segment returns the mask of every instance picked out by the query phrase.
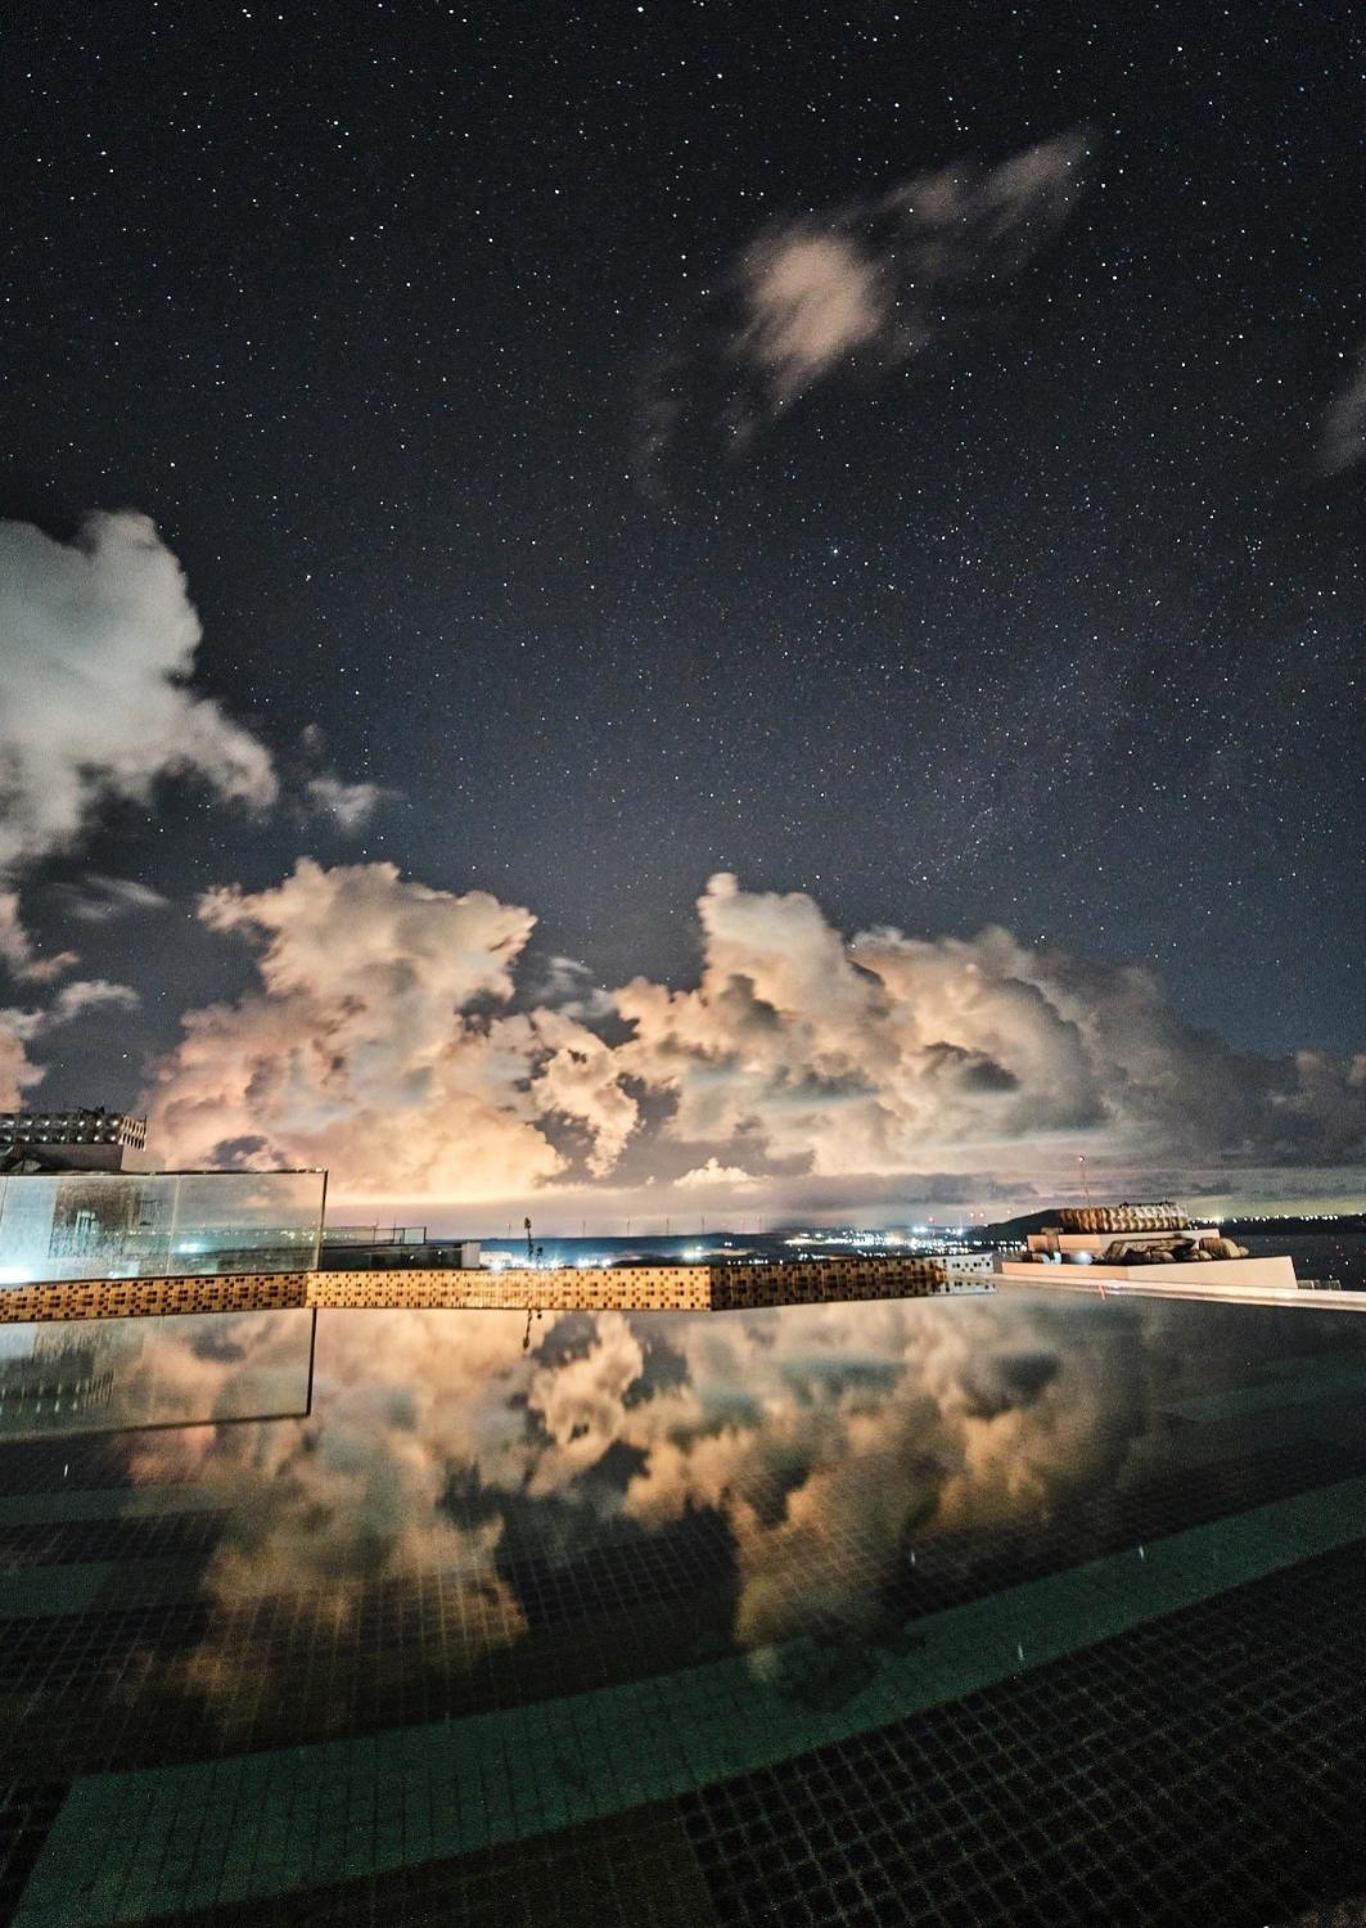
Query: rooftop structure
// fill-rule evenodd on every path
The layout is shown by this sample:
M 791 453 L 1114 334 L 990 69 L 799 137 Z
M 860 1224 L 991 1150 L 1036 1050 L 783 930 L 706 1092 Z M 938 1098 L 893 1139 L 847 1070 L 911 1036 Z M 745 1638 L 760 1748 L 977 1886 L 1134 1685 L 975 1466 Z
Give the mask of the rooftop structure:
M 98 1108 L 82 1108 L 48 1111 L 12 1110 L 0 1112 L 0 1171 L 100 1170 L 116 1171 L 145 1164 L 147 1118 Z
M 17 1142 L 48 1145 L 78 1145 L 111 1144 L 142 1150 L 146 1147 L 147 1117 L 108 1111 L 104 1107 L 82 1108 L 44 1112 L 22 1110 L 0 1111 L 0 1147 Z
M 1298 1285 L 1291 1258 L 1282 1255 L 1254 1258 L 1242 1246 L 1222 1236 L 1217 1226 L 1196 1226 L 1179 1206 L 1166 1202 L 1059 1209 L 1056 1224 L 1047 1224 L 1027 1237 L 1025 1255 L 997 1260 L 997 1273 L 1003 1278 L 1042 1283 L 1041 1266 L 1086 1266 L 1095 1280 L 1166 1286 L 1197 1285 L 1240 1289 L 1293 1290 Z
M 1169 1200 L 1153 1203 L 1143 1203 L 1061 1208 L 1057 1213 L 1060 1229 L 1066 1232 L 1095 1234 L 1106 1233 L 1164 1233 L 1191 1230 L 1192 1221 L 1183 1208 Z

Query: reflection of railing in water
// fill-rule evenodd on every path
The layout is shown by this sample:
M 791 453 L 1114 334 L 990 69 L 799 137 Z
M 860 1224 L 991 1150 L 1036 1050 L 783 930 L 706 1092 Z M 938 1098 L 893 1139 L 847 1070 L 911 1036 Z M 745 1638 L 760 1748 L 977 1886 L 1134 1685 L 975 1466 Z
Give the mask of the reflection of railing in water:
M 1038 1266 L 1036 1276 L 1026 1276 L 1022 1270 L 999 1277 L 996 1282 L 1003 1291 L 1078 1293 L 1101 1299 L 1170 1299 L 1212 1302 L 1250 1307 L 1291 1308 L 1340 1312 L 1366 1312 L 1366 1291 L 1343 1288 L 1339 1281 L 1298 1279 L 1287 1287 L 1229 1284 L 1165 1277 L 1165 1268 L 1153 1267 L 1149 1276 L 1113 1277 L 1078 1266 Z
M 108 1407 L 112 1401 L 116 1375 L 111 1367 L 87 1377 L 28 1379 L 10 1369 L 17 1366 L 31 1370 L 32 1360 L 8 1361 L 0 1371 L 0 1420 L 45 1416 L 49 1413 L 78 1413 Z
M 311 1410 L 318 1313 L 307 1308 L 282 1311 L 83 1321 L 54 1321 L 10 1328 L 10 1339 L 31 1336 L 32 1351 L 0 1361 L 0 1443 L 199 1426 L 216 1427 L 306 1416 Z
M 323 1271 L 40 1283 L 0 1290 L 0 1323 L 35 1322 L 312 1307 L 385 1309 L 721 1311 L 787 1305 L 931 1296 L 991 1288 L 990 1280 L 961 1285 L 951 1280 L 945 1262 L 921 1257 L 861 1257 L 768 1264 L 649 1266 L 600 1269 L 556 1268 Z

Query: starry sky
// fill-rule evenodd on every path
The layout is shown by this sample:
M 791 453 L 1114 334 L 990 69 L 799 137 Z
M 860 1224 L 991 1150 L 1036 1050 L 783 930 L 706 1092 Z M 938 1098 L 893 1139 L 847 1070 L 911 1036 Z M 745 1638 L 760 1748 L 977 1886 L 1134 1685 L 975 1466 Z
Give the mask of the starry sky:
M 284 785 L 270 809 L 238 808 L 203 785 L 159 776 L 149 799 L 104 798 L 70 836 L 15 872 L 33 941 L 137 992 L 138 1007 L 94 1009 L 48 1052 L 44 1096 L 130 1102 L 186 1010 L 239 992 L 251 968 L 193 915 L 200 891 L 274 887 L 303 853 L 325 865 L 389 862 L 440 891 L 483 890 L 536 913 L 527 971 L 581 959 L 595 985 L 696 976 L 696 897 L 717 870 L 756 892 L 807 892 L 842 932 L 884 925 L 926 939 L 1005 924 L 1021 942 L 1158 971 L 1181 1022 L 1251 1054 L 1363 1048 L 1361 663 L 1366 601 L 1366 435 L 1351 388 L 1365 336 L 1366 31 L 1347 5 L 958 7 L 644 4 L 462 8 L 423 0 L 79 5 L 19 5 L 6 28 L 5 222 L 0 237 L 0 514 L 67 544 L 93 509 L 148 515 L 183 569 L 202 628 L 193 687 L 266 746 Z M 838 354 L 802 347 L 801 380 L 752 326 L 760 267 L 783 244 L 836 234 L 840 308 L 785 312 L 841 331 Z M 991 206 L 945 269 L 887 210 L 955 169 Z M 1019 248 L 998 260 L 980 233 L 1012 157 L 1067 150 L 1067 205 L 1008 210 Z M 155 915 L 99 915 L 89 878 L 131 880 L 168 901 Z M 297 801 L 310 776 L 367 790 L 351 821 Z M 893 300 L 908 329 L 870 325 L 859 300 Z

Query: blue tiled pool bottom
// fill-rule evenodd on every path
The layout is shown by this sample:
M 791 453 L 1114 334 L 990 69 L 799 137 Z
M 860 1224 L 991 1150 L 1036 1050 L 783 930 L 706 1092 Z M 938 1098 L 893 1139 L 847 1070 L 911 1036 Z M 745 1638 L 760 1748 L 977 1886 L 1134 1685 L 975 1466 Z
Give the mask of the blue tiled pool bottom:
M 0 1815 L 0 1899 L 22 1924 L 135 1921 L 1270 1922 L 1366 1893 L 1366 1849 L 1353 1815 L 1366 1679 L 1354 1630 L 1366 1560 L 1366 1354 L 1352 1320 L 1328 1314 L 1027 1300 L 712 1319 L 565 1321 L 524 1356 L 492 1328 L 467 1334 L 485 1373 L 452 1414 L 385 1374 L 385 1346 L 409 1370 L 418 1335 L 368 1314 L 366 1374 L 350 1377 L 350 1334 L 320 1330 L 318 1404 L 311 1419 L 111 1442 L 78 1441 L 59 1478 L 52 1445 L 0 1448 L 0 1686 L 12 1787 Z

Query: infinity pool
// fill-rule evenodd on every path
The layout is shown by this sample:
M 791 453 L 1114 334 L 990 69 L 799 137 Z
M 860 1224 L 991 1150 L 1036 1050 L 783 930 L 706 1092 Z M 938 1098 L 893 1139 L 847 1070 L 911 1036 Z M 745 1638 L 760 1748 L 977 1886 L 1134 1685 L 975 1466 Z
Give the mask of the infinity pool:
M 24 1928 L 138 1921 L 523 1924 L 1272 1923 L 1366 1894 L 1361 1788 L 1366 1756 L 1366 1320 L 1348 1314 L 1010 1292 L 986 1297 L 699 1315 L 293 1312 L 9 1331 L 0 1379 L 0 1732 L 5 1774 L 0 1901 Z

